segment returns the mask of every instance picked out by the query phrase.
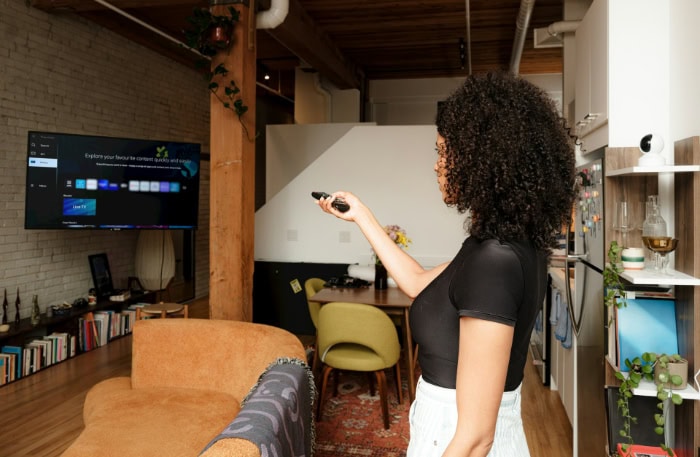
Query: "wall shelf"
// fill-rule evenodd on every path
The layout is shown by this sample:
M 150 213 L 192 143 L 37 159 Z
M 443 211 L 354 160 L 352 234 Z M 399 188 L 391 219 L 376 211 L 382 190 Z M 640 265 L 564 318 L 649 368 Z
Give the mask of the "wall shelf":
M 657 387 L 654 382 L 643 379 L 639 383 L 639 387 L 631 389 L 635 396 L 657 397 L 658 392 Z M 700 392 L 692 386 L 694 379 L 692 378 L 692 374 L 689 373 L 688 383 L 685 389 L 672 389 L 674 394 L 679 394 L 683 399 L 696 400 L 700 400 Z M 607 365 L 614 371 L 619 371 L 611 362 L 608 357 L 606 357 Z M 628 372 L 621 372 L 626 379 L 629 375 Z
M 624 270 L 620 275 L 620 276 L 633 284 L 642 285 L 674 285 L 695 286 L 700 285 L 700 279 L 672 269 L 668 269 L 668 273 L 663 275 L 658 273 L 653 270 L 645 270 Z
M 661 173 L 671 173 L 694 172 L 700 171 L 700 165 L 663 165 L 665 166 L 647 167 L 634 166 L 611 170 L 606 172 L 606 177 L 633 176 L 655 175 Z

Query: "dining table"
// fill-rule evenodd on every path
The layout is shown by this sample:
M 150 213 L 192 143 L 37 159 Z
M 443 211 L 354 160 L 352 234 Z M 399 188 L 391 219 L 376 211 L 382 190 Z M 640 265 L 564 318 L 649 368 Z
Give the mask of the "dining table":
M 409 318 L 409 313 L 412 299 L 397 287 L 388 287 L 384 289 L 377 289 L 373 287 L 325 287 L 309 298 L 323 305 L 332 302 L 342 302 L 367 304 L 375 306 L 383 310 L 390 315 L 397 315 L 401 317 L 401 323 L 406 367 L 408 372 L 408 390 L 410 403 L 415 397 L 415 389 L 416 385 L 413 343 Z

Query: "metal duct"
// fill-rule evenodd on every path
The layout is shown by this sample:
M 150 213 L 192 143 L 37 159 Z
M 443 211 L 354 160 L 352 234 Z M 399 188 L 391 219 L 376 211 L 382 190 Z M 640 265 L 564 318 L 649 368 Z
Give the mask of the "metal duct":
M 271 29 L 280 25 L 285 19 L 289 10 L 289 0 L 272 0 L 269 9 L 258 13 L 256 16 L 256 29 Z
M 516 22 L 516 31 L 512 51 L 510 65 L 510 72 L 517 75 L 519 72 L 519 67 L 527 31 L 531 17 L 534 8 L 535 0 L 521 0 L 520 8 Z

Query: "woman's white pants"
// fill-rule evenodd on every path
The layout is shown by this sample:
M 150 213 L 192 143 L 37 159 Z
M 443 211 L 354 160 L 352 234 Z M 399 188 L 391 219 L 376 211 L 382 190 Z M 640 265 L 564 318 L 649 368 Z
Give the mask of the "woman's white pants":
M 411 406 L 409 415 L 410 427 L 410 438 L 406 457 L 440 457 L 454 436 L 457 422 L 456 390 L 444 388 L 430 384 L 420 377 L 417 384 L 415 399 Z M 499 409 L 493 445 L 488 457 L 529 457 L 529 452 L 523 427 L 521 412 L 521 384 L 516 390 L 504 392 Z

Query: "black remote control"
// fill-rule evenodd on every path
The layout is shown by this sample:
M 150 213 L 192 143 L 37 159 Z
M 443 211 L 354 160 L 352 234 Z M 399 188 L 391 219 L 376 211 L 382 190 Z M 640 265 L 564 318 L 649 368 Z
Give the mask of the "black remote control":
M 336 209 L 341 212 L 345 212 L 350 209 L 349 205 L 341 198 L 336 198 L 331 205 Z M 324 192 L 315 191 L 311 193 L 312 197 L 318 200 L 322 198 L 329 198 L 333 197 L 329 194 Z

